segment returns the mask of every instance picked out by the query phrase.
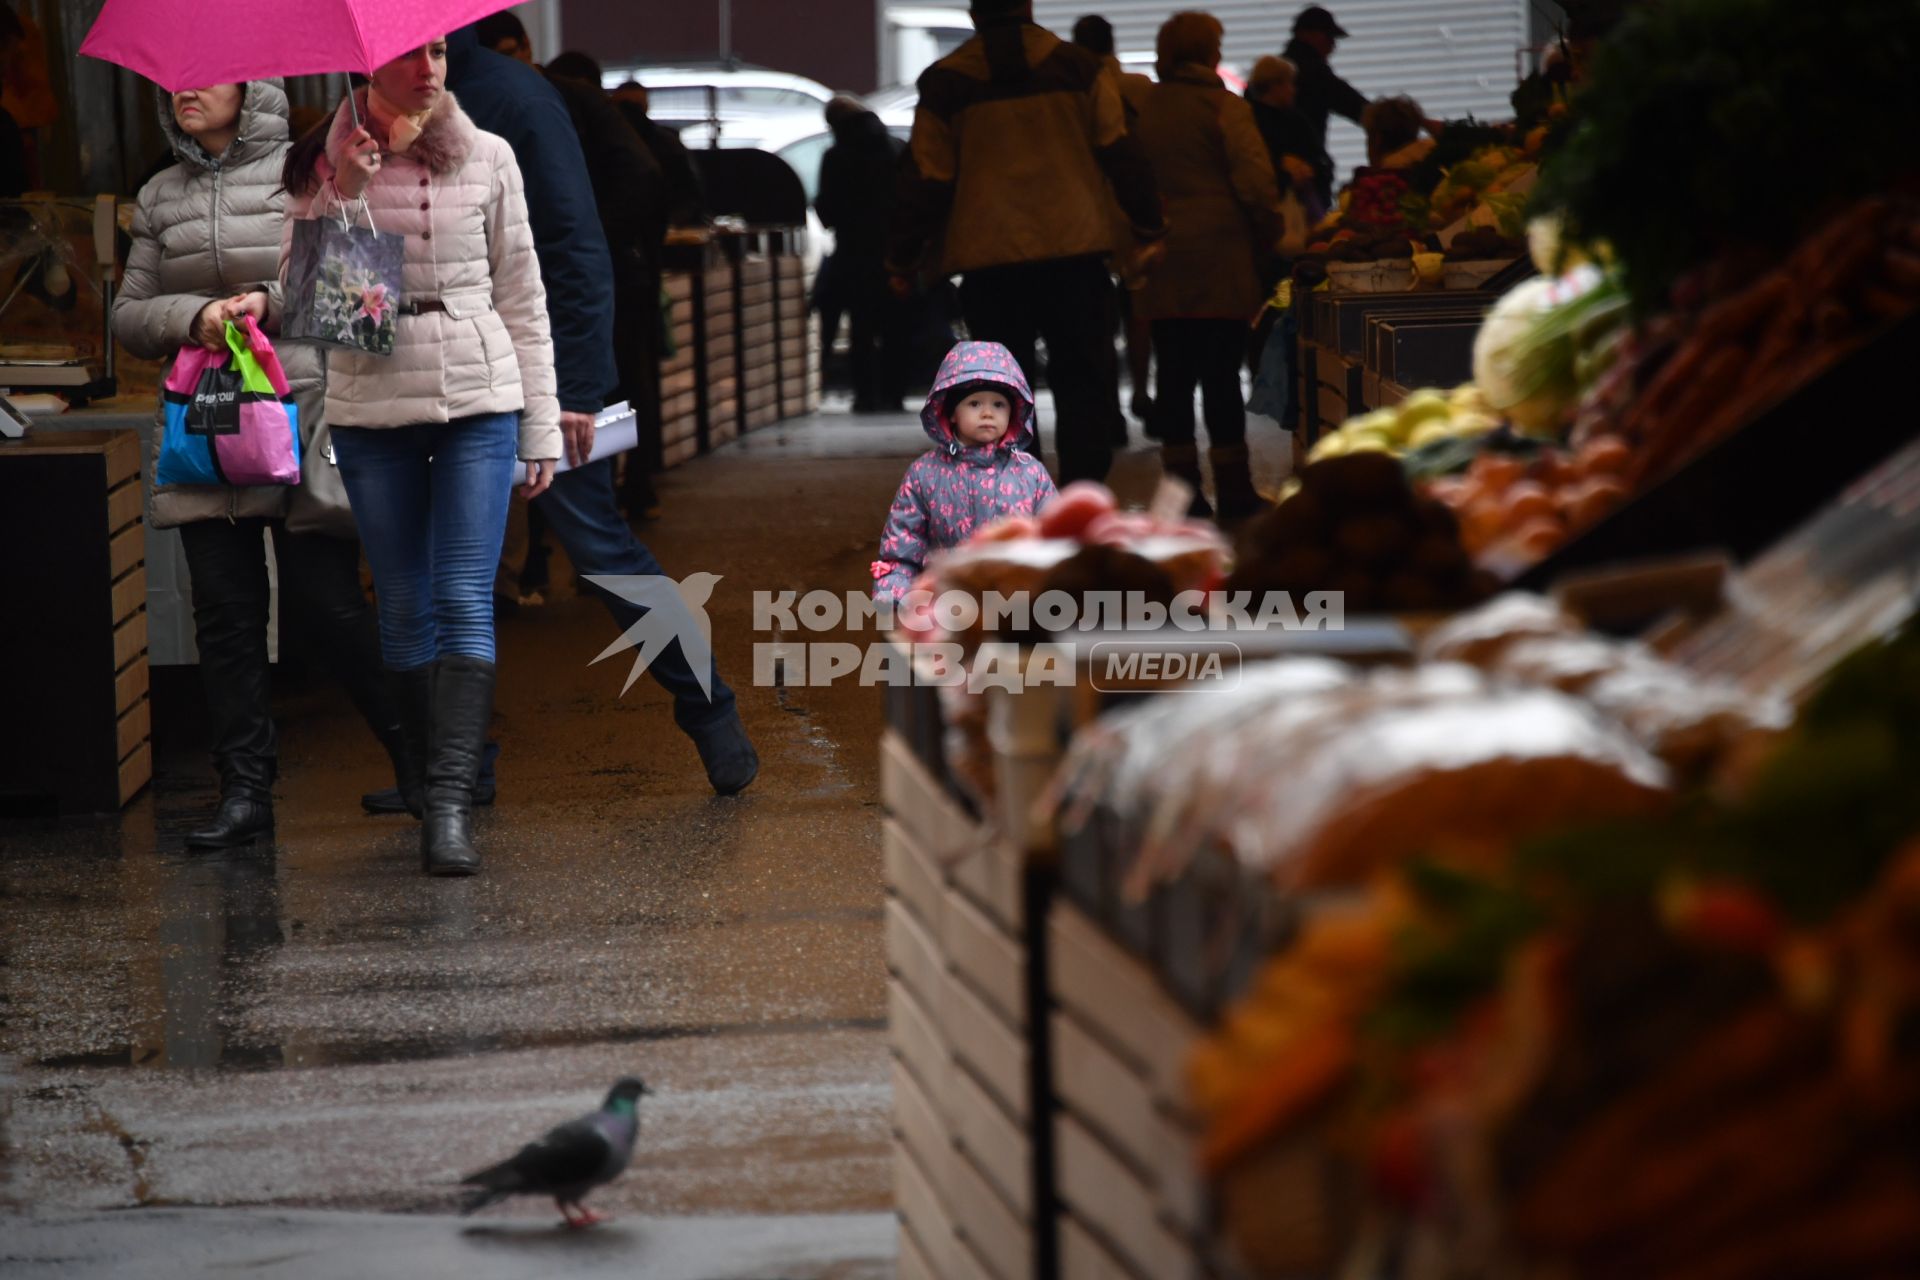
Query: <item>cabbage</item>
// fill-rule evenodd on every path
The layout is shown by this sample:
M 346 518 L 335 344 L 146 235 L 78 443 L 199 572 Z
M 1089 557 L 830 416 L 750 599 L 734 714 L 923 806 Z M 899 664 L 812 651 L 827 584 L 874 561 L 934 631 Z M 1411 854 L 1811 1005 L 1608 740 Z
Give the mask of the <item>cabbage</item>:
M 1499 300 L 1476 334 L 1473 357 L 1474 379 L 1488 402 L 1522 429 L 1540 434 L 1556 428 L 1579 395 L 1582 351 L 1599 346 L 1625 316 L 1625 296 L 1617 278 L 1587 264 L 1559 277 L 1543 277 L 1521 283 Z

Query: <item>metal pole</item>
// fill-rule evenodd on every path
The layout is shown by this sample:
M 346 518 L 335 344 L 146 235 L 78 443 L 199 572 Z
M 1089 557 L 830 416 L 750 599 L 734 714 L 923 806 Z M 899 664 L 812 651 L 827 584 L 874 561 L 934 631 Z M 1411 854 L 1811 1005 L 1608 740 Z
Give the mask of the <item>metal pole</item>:
M 731 62 L 733 54 L 731 31 L 731 0 L 718 0 L 719 6 L 719 56 L 725 61 Z

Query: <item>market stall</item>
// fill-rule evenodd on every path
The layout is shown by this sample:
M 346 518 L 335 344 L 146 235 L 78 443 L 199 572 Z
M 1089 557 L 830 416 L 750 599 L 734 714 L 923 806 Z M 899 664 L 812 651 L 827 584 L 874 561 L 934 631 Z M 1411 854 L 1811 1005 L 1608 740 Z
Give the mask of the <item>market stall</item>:
M 1653 130 L 1675 104 L 1778 79 L 1739 130 L 1776 129 L 1833 40 L 1920 49 L 1912 10 L 1871 4 L 1838 25 L 1773 4 L 1760 16 L 1687 3 L 1637 14 L 1602 52 L 1559 152 L 1547 152 L 1531 207 L 1538 276 L 1465 305 L 1331 288 L 1303 301 L 1310 333 L 1347 337 L 1337 428 L 1322 435 L 1279 503 L 1228 547 L 1194 527 L 1071 491 L 1031 522 L 1005 521 L 928 570 L 928 593 L 1058 592 L 1068 598 L 1197 596 L 1208 625 L 1194 633 L 946 627 L 969 610 L 907 611 L 902 642 L 957 645 L 975 670 L 1071 644 L 1069 686 L 895 691 L 887 776 L 913 768 L 939 796 L 947 848 L 998 847 L 1024 878 L 1025 1088 L 1020 1250 L 997 1247 L 992 1218 L 905 1209 L 904 1275 L 1871 1277 L 1920 1269 L 1920 1173 L 1904 1140 L 1920 1114 L 1915 933 L 1920 630 L 1920 430 L 1897 384 L 1920 350 L 1913 177 L 1840 141 L 1834 165 L 1767 209 L 1730 209 L 1737 185 L 1675 210 L 1642 199 Z M 1103 683 L 1103 646 L 1221 654 L 1231 673 Z M 1425 351 L 1408 333 L 1446 334 L 1467 321 L 1467 376 L 1407 386 L 1364 375 Z M 1229 600 L 1343 598 L 1346 631 L 1247 627 Z M 950 1041 L 901 1064 L 921 1091 L 980 1077 L 964 1023 Z M 912 961 L 890 941 L 895 982 L 973 981 L 935 933 Z M 963 1138 L 903 1143 L 903 1188 L 941 1151 L 970 1149 Z M 1894 82 L 1890 52 L 1834 96 L 1855 103 Z M 1720 139 L 1721 116 L 1695 141 L 1750 160 L 1757 138 Z M 945 1132 L 970 1124 L 963 1086 Z

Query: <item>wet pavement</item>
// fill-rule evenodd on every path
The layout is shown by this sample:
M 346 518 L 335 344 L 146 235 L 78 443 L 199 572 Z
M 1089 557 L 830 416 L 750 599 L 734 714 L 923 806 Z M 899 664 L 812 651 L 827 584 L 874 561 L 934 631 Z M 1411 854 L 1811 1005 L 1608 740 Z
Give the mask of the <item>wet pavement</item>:
M 574 595 L 557 554 L 555 600 L 500 620 L 500 800 L 477 821 L 486 872 L 471 881 L 430 881 L 418 873 L 414 822 L 361 815 L 356 796 L 389 783 L 381 752 L 342 699 L 321 681 L 291 681 L 275 700 L 282 741 L 274 842 L 215 856 L 184 851 L 180 834 L 212 806 L 211 780 L 193 732 L 157 730 L 157 782 L 117 818 L 0 823 L 0 1237 L 0 1271 L 31 1275 L 118 1274 L 106 1262 L 174 1257 L 176 1275 L 227 1264 L 258 1269 L 262 1239 L 293 1241 L 266 1274 L 372 1274 L 309 1263 L 385 1239 L 422 1274 L 851 1275 L 890 1272 L 888 1089 L 877 766 L 881 698 L 872 689 L 753 687 L 753 590 L 865 590 L 878 527 L 907 459 L 925 447 L 916 420 L 827 414 L 765 431 L 662 477 L 665 518 L 642 532 L 669 572 L 723 574 L 709 606 L 717 655 L 764 761 L 759 781 L 740 798 L 714 798 L 661 690 L 644 678 L 622 697 L 629 658 L 589 665 L 614 634 L 601 605 Z M 650 1082 L 634 1166 L 592 1204 L 633 1221 L 565 1260 L 537 1260 L 552 1204 L 516 1201 L 462 1225 L 451 1219 L 457 1178 L 596 1103 L 614 1077 L 631 1072 Z M 180 670 L 156 678 L 156 718 L 192 719 L 193 685 Z M 1144 498 L 1155 467 L 1137 449 L 1115 471 L 1123 494 Z M 678 1219 L 726 1216 L 743 1225 L 707 1233 Z M 675 1269 L 708 1248 L 719 1270 Z M 785 1223 L 792 1267 L 774 1268 Z

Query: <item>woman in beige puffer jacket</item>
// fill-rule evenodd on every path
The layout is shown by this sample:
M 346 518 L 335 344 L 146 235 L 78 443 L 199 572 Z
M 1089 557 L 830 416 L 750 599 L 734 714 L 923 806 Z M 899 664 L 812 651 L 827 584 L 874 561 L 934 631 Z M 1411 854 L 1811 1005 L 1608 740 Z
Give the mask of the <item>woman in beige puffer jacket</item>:
M 380 666 L 377 631 L 358 578 L 358 541 L 316 533 L 289 533 L 282 522 L 292 491 L 288 486 L 174 486 L 154 488 L 151 519 L 156 528 L 178 527 L 190 570 L 199 663 L 209 706 L 221 792 L 221 810 L 211 823 L 186 833 L 190 847 L 216 847 L 245 843 L 269 830 L 277 742 L 269 706 L 269 589 L 263 533 L 271 529 L 279 572 L 282 636 L 309 641 L 313 652 L 333 665 L 362 714 L 398 761 L 401 744 L 398 713 Z M 115 337 L 136 357 L 171 361 L 182 346 L 198 342 L 219 343 L 226 319 L 250 312 L 271 333 L 278 330 L 278 262 L 285 197 L 278 187 L 289 138 L 287 97 L 276 79 L 163 94 L 160 122 L 178 160 L 137 194 L 131 249 L 112 315 Z M 310 444 L 321 420 L 324 374 L 320 353 L 308 344 L 275 343 L 298 404 L 303 443 Z M 153 458 L 158 460 L 163 418 L 154 429 Z M 309 456 L 308 472 L 326 459 Z
M 518 165 L 507 142 L 476 127 L 444 87 L 446 43 L 440 38 L 385 64 L 340 108 L 317 156 L 297 148 L 286 173 L 292 201 L 282 254 L 283 276 L 291 258 L 294 218 L 341 217 L 404 238 L 403 280 L 392 356 L 330 349 L 326 408 L 341 468 L 376 580 L 384 661 L 400 683 L 409 768 L 418 763 L 424 788 L 423 869 L 434 875 L 472 875 L 480 866 L 468 830 L 473 789 L 492 705 L 495 651 L 491 596 L 517 458 L 524 463 L 528 498 L 545 490 L 560 452 L 559 408 L 546 304 Z

